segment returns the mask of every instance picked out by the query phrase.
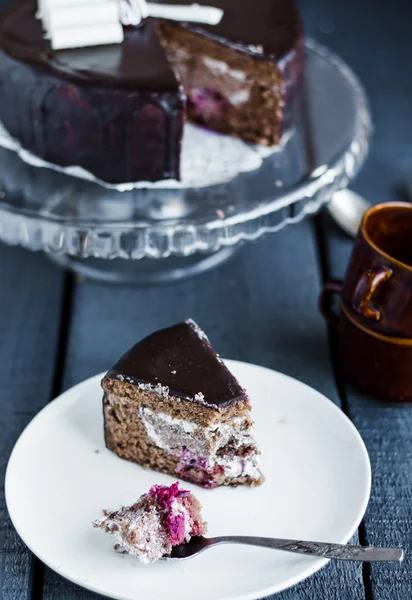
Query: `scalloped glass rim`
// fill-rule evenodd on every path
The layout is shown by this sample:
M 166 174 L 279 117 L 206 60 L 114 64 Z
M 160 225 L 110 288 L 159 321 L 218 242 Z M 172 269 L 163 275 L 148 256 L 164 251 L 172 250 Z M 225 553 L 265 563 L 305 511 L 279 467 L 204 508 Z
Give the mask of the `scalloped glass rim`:
M 280 196 L 272 200 L 264 201 L 248 210 L 221 216 L 217 210 L 217 218 L 197 221 L 185 218 L 168 218 L 149 222 L 145 219 L 110 221 L 87 219 L 78 220 L 52 215 L 44 216 L 37 211 L 0 202 L 0 239 L 9 244 L 19 244 L 30 249 L 82 257 L 139 259 L 144 257 L 155 258 L 164 258 L 172 255 L 187 256 L 197 252 L 215 252 L 226 246 L 233 246 L 245 240 L 255 240 L 265 234 L 278 231 L 286 225 L 300 221 L 307 215 L 316 213 L 330 198 L 333 191 L 345 187 L 358 172 L 367 156 L 372 127 L 368 102 L 362 86 L 353 71 L 337 56 L 324 47 L 311 40 L 307 40 L 305 45 L 308 56 L 323 60 L 336 71 L 336 75 L 343 79 L 353 95 L 353 119 L 351 140 L 344 149 L 324 160 L 303 181 L 283 190 Z

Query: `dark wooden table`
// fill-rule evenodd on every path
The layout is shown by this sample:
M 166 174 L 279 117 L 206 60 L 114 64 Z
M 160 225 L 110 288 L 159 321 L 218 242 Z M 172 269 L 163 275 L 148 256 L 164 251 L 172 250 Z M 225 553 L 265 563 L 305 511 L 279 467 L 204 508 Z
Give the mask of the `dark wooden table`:
M 371 502 L 357 535 L 362 544 L 412 545 L 412 408 L 391 407 L 356 393 L 341 381 L 335 362 L 335 341 L 317 311 L 317 300 L 323 279 L 343 275 L 352 243 L 324 214 L 243 248 L 231 262 L 197 278 L 155 289 L 119 288 L 81 281 L 51 265 L 43 255 L 0 245 L 0 464 L 2 485 L 8 456 L 22 429 L 47 402 L 70 386 L 109 367 L 120 354 L 137 339 L 151 331 L 191 316 L 204 327 L 223 356 L 260 364 L 288 373 L 321 391 L 340 406 L 358 428 L 368 448 L 374 475 Z M 412 178 L 412 38 L 411 32 L 412 12 L 406 0 L 309 0 L 301 3 L 308 34 L 337 51 L 357 71 L 369 94 L 377 127 L 371 156 L 353 187 L 374 202 L 401 198 L 405 184 Z M 408 557 L 402 567 L 331 564 L 303 583 L 279 595 L 282 599 L 344 599 L 409 600 L 412 596 L 412 567 Z M 24 547 L 7 516 L 3 484 L 0 493 L 0 598 L 6 600 L 87 600 L 97 596 L 68 582 L 44 566 Z

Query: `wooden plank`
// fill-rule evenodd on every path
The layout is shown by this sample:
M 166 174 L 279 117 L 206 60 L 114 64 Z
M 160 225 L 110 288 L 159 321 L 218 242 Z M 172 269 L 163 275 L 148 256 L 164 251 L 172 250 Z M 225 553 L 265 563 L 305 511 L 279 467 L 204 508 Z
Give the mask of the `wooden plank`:
M 409 117 L 412 92 L 412 74 L 409 63 L 412 52 L 412 40 L 410 33 L 412 10 L 410 3 L 404 2 L 385 3 L 359 2 L 355 0 L 336 0 L 333 4 L 326 0 L 316 0 L 316 15 L 322 14 L 322 19 L 308 17 L 319 39 L 326 42 L 345 57 L 361 78 L 369 95 L 376 125 L 375 141 L 368 162 L 353 187 L 373 202 L 404 199 L 403 189 L 412 176 L 410 157 L 412 153 L 412 121 Z M 412 414 L 410 410 L 391 406 L 366 397 L 347 387 L 345 392 L 349 413 L 364 439 L 370 455 L 373 475 L 372 495 L 365 519 L 365 539 L 371 544 L 403 545 L 409 552 L 412 546 L 411 525 L 412 477 L 411 465 L 412 453 Z M 374 564 L 364 572 L 369 596 L 381 600 L 402 600 L 412 597 L 412 567 L 410 561 L 406 561 L 401 568 Z M 326 218 L 323 222 L 325 241 L 329 257 L 328 274 L 334 277 L 343 277 L 352 246 L 351 241 Z
M 7 600 L 22 600 L 30 597 L 32 556 L 18 536 L 8 517 L 4 496 L 4 478 L 7 461 L 15 441 L 31 418 L 50 400 L 58 338 L 61 293 L 63 277 L 62 273 L 49 264 L 42 255 L 0 245 L 0 395 L 1 399 L 0 426 L 1 433 L 0 440 L 0 516 L 2 544 L 0 555 L 0 598 Z
M 371 499 L 365 517 L 365 541 L 372 545 L 401 545 L 410 553 L 412 546 L 411 527 L 412 473 L 411 469 L 412 459 L 412 413 L 408 408 L 394 407 L 358 393 L 353 388 L 343 386 L 349 413 L 352 420 L 364 439 L 370 456 L 373 478 Z M 371 593 L 380 600 L 401 600 L 412 597 L 412 566 L 408 560 L 400 567 L 373 565 L 366 570 L 366 576 L 369 580 Z M 336 227 L 331 226 L 327 218 L 327 242 L 331 255 L 330 274 L 335 277 L 343 277 L 346 264 L 352 245 Z
M 138 339 L 156 329 L 189 317 L 194 318 L 207 331 L 221 355 L 271 367 L 302 380 L 323 392 L 334 401 L 338 402 L 328 357 L 325 327 L 317 311 L 319 284 L 317 261 L 311 223 L 307 222 L 285 230 L 258 243 L 245 246 L 232 261 L 211 272 L 174 285 L 149 289 L 116 288 L 89 283 L 80 284 L 76 291 L 66 370 L 65 388 L 106 369 L 130 346 Z M 357 565 L 334 563 L 292 590 L 280 595 L 279 599 L 364 598 L 361 568 Z M 47 568 L 45 574 L 44 600 L 92 600 L 95 596 L 66 582 Z

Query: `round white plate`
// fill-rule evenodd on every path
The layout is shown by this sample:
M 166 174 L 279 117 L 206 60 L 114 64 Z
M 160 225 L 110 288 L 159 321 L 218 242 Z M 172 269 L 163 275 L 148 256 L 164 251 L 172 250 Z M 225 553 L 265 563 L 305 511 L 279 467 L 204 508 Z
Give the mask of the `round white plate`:
M 101 376 L 96 376 L 72 388 L 42 410 L 23 432 L 12 453 L 6 475 L 6 501 L 12 521 L 22 539 L 41 560 L 61 575 L 88 589 L 122 600 L 244 600 L 260 598 L 294 585 L 323 566 L 326 560 L 262 549 L 237 546 L 219 546 L 189 561 L 163 561 L 150 565 L 140 565 L 132 556 L 115 553 L 111 537 L 91 527 L 92 520 L 101 516 L 103 508 L 116 508 L 121 504 L 131 504 L 154 483 L 171 484 L 175 478 L 145 470 L 139 466 L 122 460 L 106 449 L 104 445 L 100 382 Z M 229 367 L 250 393 L 256 425 L 256 435 L 262 451 L 261 465 L 267 480 L 261 487 L 253 489 L 244 487 L 207 490 L 185 483 L 201 500 L 210 535 L 240 534 L 284 537 L 345 543 L 350 539 L 362 518 L 369 498 L 371 479 L 369 459 L 364 445 L 354 426 L 336 406 L 315 390 L 282 374 L 258 366 L 227 360 Z

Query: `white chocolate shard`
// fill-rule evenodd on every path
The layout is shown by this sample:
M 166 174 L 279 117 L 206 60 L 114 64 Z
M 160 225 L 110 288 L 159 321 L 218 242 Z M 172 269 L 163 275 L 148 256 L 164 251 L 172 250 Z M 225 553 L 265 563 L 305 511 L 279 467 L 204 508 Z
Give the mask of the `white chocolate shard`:
M 45 5 L 51 10 L 55 8 L 66 6 L 74 7 L 76 6 L 78 10 L 78 21 L 82 20 L 80 19 L 81 10 L 85 4 L 85 0 L 39 0 L 39 6 Z M 87 0 L 86 4 L 102 5 L 107 0 Z
M 148 3 L 144 0 L 87 0 L 86 4 L 84 0 L 39 0 L 39 16 L 42 20 L 46 35 L 50 39 L 52 48 L 56 50 L 100 45 L 117 44 L 122 42 L 124 37 L 122 25 L 139 25 L 142 20 L 149 16 L 158 18 L 215 25 L 219 23 L 223 15 L 223 11 L 215 7 L 196 4 L 188 5 L 173 5 L 153 3 Z
M 140 24 L 142 20 L 148 17 L 149 13 L 148 6 L 145 0 L 119 0 L 120 20 L 123 25 L 131 25 L 135 26 Z
M 71 29 L 79 27 L 79 11 L 81 11 L 81 28 L 88 26 L 108 24 L 117 24 L 119 21 L 119 7 L 117 1 L 108 1 L 100 4 L 93 2 L 84 4 L 81 8 L 77 5 L 68 4 L 57 6 L 50 10 L 45 15 L 45 22 L 49 31 L 54 32 L 58 29 Z
M 149 14 L 152 17 L 161 18 L 186 22 L 197 22 L 212 25 L 217 25 L 221 20 L 223 16 L 223 10 L 210 6 L 205 6 L 197 4 L 187 5 L 173 5 L 153 3 L 147 3 Z
M 123 29 L 119 21 L 118 23 L 102 24 L 91 26 L 67 28 L 55 30 L 50 37 L 51 44 L 52 48 L 56 50 L 100 45 L 117 44 L 122 42 L 123 38 Z

